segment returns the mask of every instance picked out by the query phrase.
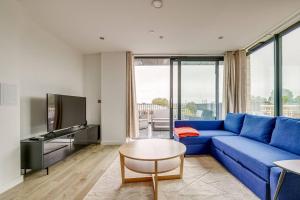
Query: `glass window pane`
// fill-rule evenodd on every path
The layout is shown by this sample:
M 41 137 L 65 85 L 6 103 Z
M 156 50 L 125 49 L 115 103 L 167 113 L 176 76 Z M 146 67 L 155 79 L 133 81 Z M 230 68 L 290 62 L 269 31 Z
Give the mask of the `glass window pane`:
M 282 106 L 282 114 L 289 117 L 300 118 L 300 89 L 299 85 L 300 81 L 299 76 L 300 78 L 300 28 L 299 28 L 287 34 L 282 37 Z
M 135 70 L 136 92 L 137 105 L 139 118 L 139 138 L 169 138 L 170 122 L 169 118 L 170 116 L 169 108 L 170 96 L 170 59 L 154 58 L 144 58 L 142 59 L 135 59 Z
M 181 113 L 181 119 L 191 120 L 204 119 L 216 119 L 216 107 L 215 100 L 216 96 L 215 77 L 215 62 L 193 61 L 185 61 L 181 63 L 181 105 L 182 110 Z
M 250 92 L 249 103 L 247 107 L 247 112 L 253 114 L 274 116 L 274 44 L 273 42 L 254 52 L 250 56 Z

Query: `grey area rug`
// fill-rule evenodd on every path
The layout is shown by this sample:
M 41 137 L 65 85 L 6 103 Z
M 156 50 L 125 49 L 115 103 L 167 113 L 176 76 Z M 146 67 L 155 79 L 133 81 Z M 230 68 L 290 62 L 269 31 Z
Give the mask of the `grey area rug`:
M 209 156 L 201 156 L 199 157 L 189 157 L 185 158 L 183 179 L 159 181 L 159 194 L 158 199 L 161 200 L 259 200 L 256 196 L 225 169 L 213 158 Z M 93 187 L 86 196 L 85 200 L 146 200 L 153 200 L 153 194 L 151 182 L 139 183 L 130 183 L 122 185 L 121 180 L 119 161 L 119 158 L 117 158 Z M 126 169 L 126 177 L 131 177 L 142 176 Z M 178 173 L 176 170 L 171 173 Z

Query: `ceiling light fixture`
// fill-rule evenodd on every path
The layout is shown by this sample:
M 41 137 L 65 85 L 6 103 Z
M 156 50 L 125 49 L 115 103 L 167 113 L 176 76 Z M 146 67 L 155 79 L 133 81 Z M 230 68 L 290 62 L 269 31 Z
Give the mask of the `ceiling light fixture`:
M 152 6 L 155 8 L 162 8 L 163 4 L 162 0 L 153 0 L 152 2 Z
M 220 40 L 224 38 L 223 36 L 219 36 L 218 39 Z
M 100 40 L 104 40 L 105 38 L 101 36 L 102 37 L 99 37 Z
M 159 36 L 160 39 L 164 39 L 164 36 Z

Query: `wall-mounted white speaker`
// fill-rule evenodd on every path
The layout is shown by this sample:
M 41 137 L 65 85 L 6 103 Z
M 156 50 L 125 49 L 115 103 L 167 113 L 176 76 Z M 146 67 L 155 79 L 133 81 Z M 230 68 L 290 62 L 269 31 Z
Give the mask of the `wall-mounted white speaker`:
M 17 103 L 17 95 L 18 97 L 17 90 L 17 85 L 4 83 L 0 83 L 0 105 L 16 105 Z

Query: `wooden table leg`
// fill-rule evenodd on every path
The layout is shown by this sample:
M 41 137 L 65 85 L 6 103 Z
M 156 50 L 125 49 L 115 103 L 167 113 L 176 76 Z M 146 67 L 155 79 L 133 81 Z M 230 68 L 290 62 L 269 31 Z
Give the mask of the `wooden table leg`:
M 152 175 L 152 177 L 145 177 L 129 178 L 125 178 L 125 156 L 121 154 L 120 155 L 120 164 L 121 170 L 122 184 L 129 183 L 137 182 L 152 181 L 154 196 L 154 200 L 158 200 L 158 184 L 159 180 L 165 180 L 180 179 L 183 177 L 184 159 L 184 155 L 180 155 L 180 162 L 179 166 L 180 170 L 179 174 L 169 175 L 161 176 L 157 175 L 159 174 L 158 169 L 158 162 L 157 160 L 153 161 L 154 163 L 154 172 Z
M 121 153 L 120 155 L 120 164 L 121 172 L 122 184 L 126 183 L 125 182 L 125 158 Z
M 183 175 L 184 161 L 184 155 L 181 155 L 180 158 L 180 177 L 182 180 Z
M 280 175 L 276 189 L 276 192 L 275 192 L 273 200 L 277 200 L 278 196 L 282 186 L 284 179 L 285 176 L 287 171 L 283 169 L 283 170 Z

